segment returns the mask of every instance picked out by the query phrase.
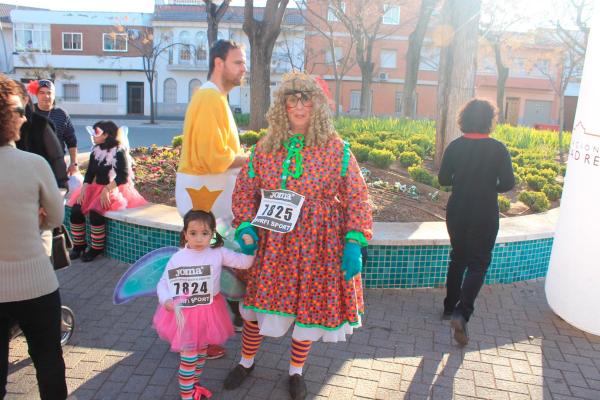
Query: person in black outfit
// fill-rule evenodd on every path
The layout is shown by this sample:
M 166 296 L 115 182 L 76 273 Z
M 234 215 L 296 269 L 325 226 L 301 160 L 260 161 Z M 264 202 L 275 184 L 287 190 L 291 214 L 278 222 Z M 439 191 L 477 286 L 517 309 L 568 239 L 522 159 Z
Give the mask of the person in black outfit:
M 498 141 L 489 137 L 490 133 L 495 127 L 497 110 L 493 104 L 486 100 L 472 99 L 460 111 L 458 122 L 463 136 L 451 142 L 444 153 L 438 177 L 440 185 L 452 186 L 452 192 L 447 205 L 446 222 L 451 244 L 451 249 L 446 286 L 447 294 L 444 303 L 443 319 L 451 319 L 455 340 L 464 347 L 468 342 L 467 323 L 474 310 L 474 302 L 484 282 L 485 276 L 491 261 L 493 249 L 499 227 L 499 212 L 497 198 L 498 193 L 506 192 L 512 189 L 515 183 L 510 154 L 505 146 Z
M 25 105 L 25 114 L 27 121 L 21 126 L 20 133 L 20 139 L 15 144 L 18 149 L 40 155 L 48 162 L 56 179 L 59 188 L 68 189 L 68 182 L 67 169 L 64 157 L 64 152 L 49 120 L 41 115 L 33 112 L 33 108 L 31 100 L 27 94 L 24 86 L 19 82 L 17 82 L 21 91 L 22 100 Z

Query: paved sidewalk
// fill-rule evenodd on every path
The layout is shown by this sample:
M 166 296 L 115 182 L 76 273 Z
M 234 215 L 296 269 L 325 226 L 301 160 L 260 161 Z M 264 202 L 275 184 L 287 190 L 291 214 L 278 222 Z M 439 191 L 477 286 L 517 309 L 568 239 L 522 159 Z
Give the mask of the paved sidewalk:
M 478 300 L 476 313 L 469 324 L 471 343 L 462 350 L 453 344 L 448 323 L 440 321 L 439 316 L 444 293 L 442 289 L 412 290 L 366 290 L 367 313 L 363 325 L 346 343 L 331 344 L 315 343 L 305 367 L 305 376 L 312 399 L 577 399 L 600 399 L 600 337 L 589 335 L 571 327 L 553 314 L 546 303 L 542 280 L 523 283 L 484 287 Z M 168 346 L 157 337 L 151 326 L 151 318 L 156 306 L 155 298 L 138 299 L 127 305 L 113 306 L 111 301 L 114 285 L 128 265 L 101 258 L 90 264 L 75 263 L 71 268 L 59 273 L 63 302 L 75 311 L 77 326 L 71 344 L 64 348 L 68 384 L 72 399 L 178 399 L 177 379 L 178 355 L 168 352 Z M 214 392 L 213 399 L 288 399 L 287 378 L 290 338 L 265 340 L 257 358 L 257 367 L 242 388 L 232 392 L 222 392 L 222 383 L 229 369 L 235 365 L 239 356 L 240 340 L 239 335 L 228 343 L 228 355 L 220 360 L 208 361 L 202 383 Z M 23 338 L 11 343 L 8 399 L 38 399 L 36 380 Z M 590 312 L 596 312 L 597 305 L 590 305 Z

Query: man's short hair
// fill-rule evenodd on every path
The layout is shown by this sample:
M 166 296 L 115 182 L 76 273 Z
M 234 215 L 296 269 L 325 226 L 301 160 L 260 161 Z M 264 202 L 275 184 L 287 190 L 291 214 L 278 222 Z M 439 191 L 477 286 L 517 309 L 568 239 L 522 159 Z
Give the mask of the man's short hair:
M 490 133 L 492 128 L 492 123 L 495 119 L 497 115 L 497 109 L 494 104 L 487 100 L 475 98 L 472 99 L 464 105 L 459 113 L 458 122 L 460 128 L 463 133 Z
M 211 48 L 209 52 L 209 66 L 208 79 L 210 79 L 214 70 L 215 66 L 215 59 L 219 58 L 225 61 L 229 51 L 232 49 L 239 49 L 243 48 L 243 45 L 231 40 L 225 40 L 221 39 L 216 41 Z

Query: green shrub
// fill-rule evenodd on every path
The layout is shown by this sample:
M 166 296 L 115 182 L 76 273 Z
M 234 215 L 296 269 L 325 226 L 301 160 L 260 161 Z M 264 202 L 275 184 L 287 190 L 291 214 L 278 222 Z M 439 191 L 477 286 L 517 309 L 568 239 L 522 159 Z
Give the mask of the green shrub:
M 566 165 L 562 165 L 560 168 L 560 175 L 562 175 L 564 177 L 566 174 Z
M 364 162 L 368 160 L 370 151 L 371 151 L 370 147 L 367 146 L 363 144 L 357 143 L 351 143 L 351 148 L 352 152 L 357 160 L 357 161 L 362 162 Z
M 356 142 L 357 142 L 361 144 L 366 145 L 372 148 L 379 142 L 379 138 L 373 135 L 367 133 L 363 134 L 355 138 Z
M 383 149 L 384 149 L 388 150 L 392 152 L 396 158 L 407 148 L 407 142 L 402 140 L 392 139 L 393 140 L 389 140 L 382 142 L 381 147 Z
M 408 151 L 412 151 L 414 152 L 422 159 L 426 158 L 427 154 L 425 149 L 419 145 L 414 143 L 409 143 Z
M 507 212 L 510 208 L 511 204 L 510 199 L 504 196 L 500 195 L 498 197 L 498 201 L 499 211 L 503 213 Z
M 538 174 L 546 179 L 548 183 L 552 183 L 555 182 L 555 177 L 556 179 L 557 174 L 553 169 L 547 168 L 546 169 L 542 169 L 538 171 Z
M 562 193 L 562 187 L 558 184 L 551 184 L 549 183 L 544 186 L 542 190 L 544 194 L 546 194 L 547 198 L 551 201 L 553 201 L 557 200 L 561 197 Z
M 409 175 L 414 181 L 422 183 L 433 186 L 434 180 L 434 176 L 429 173 L 426 169 L 421 166 L 414 165 L 408 168 Z
M 413 145 L 413 150 L 415 145 L 421 149 L 422 153 L 416 152 L 422 157 L 428 156 L 432 155 L 434 147 L 434 143 L 432 139 L 423 134 L 417 134 L 409 138 L 409 142 Z
M 239 135 L 240 139 L 240 143 L 245 144 L 243 145 L 251 146 L 257 143 L 261 137 L 261 136 L 258 132 L 250 130 L 244 132 Z
M 177 135 L 172 138 L 172 147 L 178 147 L 182 145 L 183 137 L 183 135 Z
M 526 175 L 525 179 L 529 188 L 535 191 L 540 191 L 547 182 L 547 181 L 543 176 L 537 175 L 530 174 Z
M 421 164 L 422 160 L 419 156 L 418 154 L 413 151 L 405 151 L 400 154 L 399 159 L 401 165 L 405 168 L 407 168 L 414 165 Z
M 561 165 L 555 162 L 551 161 L 542 161 L 538 163 L 538 168 L 543 169 L 551 169 L 555 172 L 555 176 L 559 174 L 561 169 Z
M 513 147 L 508 147 L 508 150 L 512 158 L 519 156 L 521 154 L 521 150 L 517 148 Z
M 395 159 L 394 155 L 391 151 L 383 149 L 374 149 L 369 152 L 368 159 L 376 166 L 383 169 L 388 168 Z
M 545 193 L 539 192 L 525 191 L 520 193 L 518 198 L 535 212 L 542 212 L 548 210 L 550 203 Z

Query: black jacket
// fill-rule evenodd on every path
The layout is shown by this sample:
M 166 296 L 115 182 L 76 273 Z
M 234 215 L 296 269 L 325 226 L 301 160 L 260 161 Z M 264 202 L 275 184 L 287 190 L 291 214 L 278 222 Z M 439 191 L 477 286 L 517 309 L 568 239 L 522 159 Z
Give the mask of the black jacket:
M 20 139 L 16 144 L 17 148 L 22 150 L 40 155 L 48 162 L 52 170 L 58 185 L 61 188 L 68 188 L 68 181 L 67 168 L 64 159 L 64 153 L 59 141 L 52 128 L 48 119 L 36 113 L 32 113 L 28 116 L 28 120 L 22 125 L 20 132 Z

